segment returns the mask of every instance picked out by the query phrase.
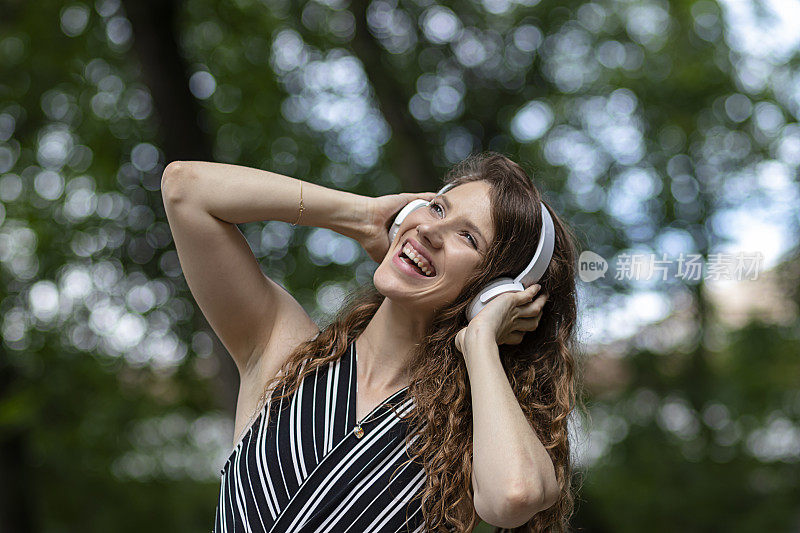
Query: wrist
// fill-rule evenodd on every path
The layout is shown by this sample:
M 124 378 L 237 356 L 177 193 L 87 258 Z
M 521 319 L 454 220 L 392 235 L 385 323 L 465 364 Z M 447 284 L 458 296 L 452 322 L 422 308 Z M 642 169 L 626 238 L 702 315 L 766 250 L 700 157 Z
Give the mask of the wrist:
M 351 212 L 352 216 L 351 223 L 351 228 L 352 238 L 356 240 L 360 243 L 371 234 L 371 229 L 370 224 L 372 220 L 372 215 L 370 211 L 371 204 L 370 203 L 371 197 L 367 196 L 354 194 L 353 202 Z
M 495 341 L 495 334 L 494 330 L 486 325 L 478 323 L 474 323 L 467 326 L 465 334 L 465 340 L 475 342 L 480 342 Z
M 471 357 L 477 353 L 484 353 L 487 347 L 495 347 L 496 345 L 494 333 L 489 329 L 484 326 L 471 325 L 466 328 L 464 333 L 463 342 L 465 348 L 464 357 Z
M 365 233 L 367 211 L 367 203 L 368 197 L 355 194 L 343 191 L 338 191 L 337 206 L 332 212 L 326 227 L 346 237 L 359 241 Z
M 476 376 L 482 375 L 487 369 L 487 365 L 491 365 L 495 362 L 499 361 L 499 349 L 494 339 L 494 336 L 487 333 L 483 330 L 476 330 L 465 332 L 463 357 L 471 381 Z

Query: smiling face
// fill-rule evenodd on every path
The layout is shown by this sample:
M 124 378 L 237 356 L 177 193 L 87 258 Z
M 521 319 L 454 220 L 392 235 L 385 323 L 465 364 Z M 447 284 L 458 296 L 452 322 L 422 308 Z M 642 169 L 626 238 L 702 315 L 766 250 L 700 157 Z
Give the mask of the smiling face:
M 452 302 L 460 293 L 469 277 L 476 271 L 494 237 L 490 206 L 490 185 L 484 181 L 473 181 L 461 184 L 434 198 L 428 206 L 416 209 L 405 218 L 392 245 L 373 276 L 375 287 L 386 297 L 406 307 L 412 307 L 422 312 L 430 312 Z M 428 274 L 420 272 L 412 263 L 411 257 L 416 257 Z

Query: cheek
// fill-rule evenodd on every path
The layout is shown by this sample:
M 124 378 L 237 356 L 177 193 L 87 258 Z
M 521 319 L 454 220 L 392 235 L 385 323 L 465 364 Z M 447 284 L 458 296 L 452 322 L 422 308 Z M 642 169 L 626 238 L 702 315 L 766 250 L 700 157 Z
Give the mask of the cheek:
M 474 254 L 459 254 L 453 257 L 450 263 L 452 265 L 447 271 L 455 278 L 464 280 L 473 275 L 478 269 L 481 262 L 472 255 Z

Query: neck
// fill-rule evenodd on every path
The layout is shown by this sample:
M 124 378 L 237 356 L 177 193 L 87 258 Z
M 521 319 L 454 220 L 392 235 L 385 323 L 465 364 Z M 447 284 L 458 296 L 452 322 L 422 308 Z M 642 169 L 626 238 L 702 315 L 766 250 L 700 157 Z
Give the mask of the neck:
M 409 371 L 413 349 L 420 341 L 428 327 L 428 319 L 398 305 L 386 297 L 364 330 L 356 339 L 356 349 L 358 356 L 358 378 L 361 386 L 374 390 L 397 390 L 409 384 L 410 375 Z

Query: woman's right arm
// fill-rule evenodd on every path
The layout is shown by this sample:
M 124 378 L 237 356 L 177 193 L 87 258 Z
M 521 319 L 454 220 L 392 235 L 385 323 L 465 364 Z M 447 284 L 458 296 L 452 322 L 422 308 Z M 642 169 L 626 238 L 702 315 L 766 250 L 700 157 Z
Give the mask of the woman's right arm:
M 233 358 L 242 378 L 257 365 L 277 371 L 293 347 L 320 331 L 299 303 L 281 286 L 264 275 L 246 240 L 235 224 L 273 219 L 294 224 L 298 217 L 301 180 L 266 171 L 236 165 L 198 161 L 174 161 L 167 166 L 162 176 L 162 197 L 181 266 L 189 289 L 209 323 Z M 327 188 L 303 181 L 302 192 L 304 209 L 298 225 L 324 227 L 358 240 L 363 236 L 368 197 Z M 276 359 L 271 361 L 258 361 L 263 357 Z

